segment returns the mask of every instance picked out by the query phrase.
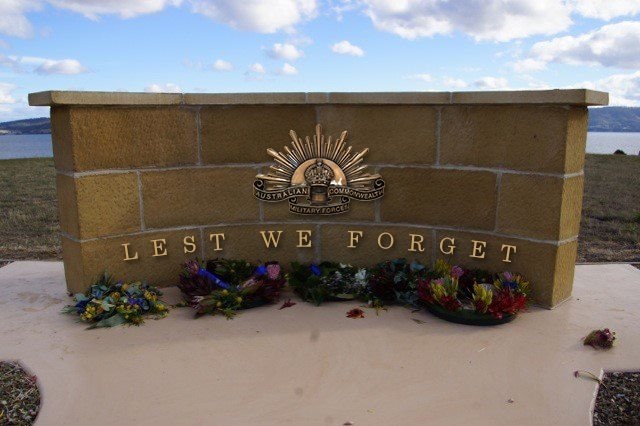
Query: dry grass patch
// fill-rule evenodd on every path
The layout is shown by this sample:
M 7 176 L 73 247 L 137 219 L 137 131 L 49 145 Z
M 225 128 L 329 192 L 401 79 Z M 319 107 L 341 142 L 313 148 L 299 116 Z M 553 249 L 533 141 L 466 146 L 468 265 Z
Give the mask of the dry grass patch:
M 58 233 L 59 229 L 55 188 L 55 172 L 52 158 L 47 158 L 30 159 L 0 160 L 0 259 L 43 259 L 60 258 L 61 251 Z
M 640 156 L 606 155 L 587 155 L 585 170 L 585 193 L 583 206 L 581 230 L 579 240 L 579 261 L 595 262 L 610 261 L 640 262 Z

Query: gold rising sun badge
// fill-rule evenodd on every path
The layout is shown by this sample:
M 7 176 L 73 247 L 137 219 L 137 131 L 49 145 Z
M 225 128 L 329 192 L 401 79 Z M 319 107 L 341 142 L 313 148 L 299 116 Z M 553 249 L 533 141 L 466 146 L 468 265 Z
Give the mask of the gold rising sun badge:
M 258 174 L 254 183 L 254 194 L 258 199 L 268 202 L 277 202 L 288 200 L 290 211 L 297 214 L 314 215 L 319 214 L 324 215 L 348 212 L 351 199 L 362 201 L 371 201 L 381 198 L 384 194 L 385 183 L 379 174 L 364 173 L 367 166 L 362 164 L 364 156 L 368 153 L 368 148 L 356 153 L 345 142 L 347 131 L 343 131 L 338 139 L 332 142 L 331 136 L 324 137 L 320 123 L 316 127 L 316 133 L 313 137 L 299 138 L 294 130 L 290 130 L 291 147 L 285 145 L 283 153 L 268 148 L 267 153 L 273 158 L 276 164 L 271 166 L 268 174 Z

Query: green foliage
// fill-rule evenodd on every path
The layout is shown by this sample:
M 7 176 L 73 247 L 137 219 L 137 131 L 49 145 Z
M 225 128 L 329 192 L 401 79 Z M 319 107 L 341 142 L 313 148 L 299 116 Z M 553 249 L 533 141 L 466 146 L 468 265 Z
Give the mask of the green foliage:
M 220 314 L 229 319 L 233 318 L 236 314 L 237 310 L 241 309 L 243 300 L 240 291 L 230 291 L 225 289 L 223 290 L 214 290 L 211 294 L 200 299 L 196 307 L 196 315 L 200 316 L 208 314 L 213 315 Z
M 379 263 L 370 270 L 366 298 L 370 301 L 379 301 L 383 303 L 389 303 L 394 302 L 406 305 L 414 305 L 419 301 L 415 291 L 416 289 L 418 280 L 427 276 L 428 270 L 424 265 L 416 261 L 409 263 L 405 258 L 401 258 Z
M 486 285 L 478 284 L 474 284 L 473 289 L 472 304 L 476 312 L 480 313 L 485 314 L 491 304 L 493 296 L 493 293 L 491 289 L 488 289 Z
M 352 300 L 358 298 L 365 289 L 367 281 L 366 270 L 357 268 L 350 265 L 331 262 L 323 262 L 318 265 L 312 264 L 302 264 L 298 262 L 292 262 L 292 272 L 289 276 L 289 285 L 306 301 L 313 303 L 317 306 L 328 300 Z
M 442 259 L 438 259 L 435 263 L 431 271 L 430 275 L 435 278 L 441 278 L 445 277 L 449 275 L 451 271 L 452 265 L 448 263 Z
M 207 269 L 217 275 L 224 281 L 233 286 L 238 286 L 251 276 L 256 267 L 256 266 L 244 260 L 230 259 L 215 259 L 207 262 L 206 261 Z

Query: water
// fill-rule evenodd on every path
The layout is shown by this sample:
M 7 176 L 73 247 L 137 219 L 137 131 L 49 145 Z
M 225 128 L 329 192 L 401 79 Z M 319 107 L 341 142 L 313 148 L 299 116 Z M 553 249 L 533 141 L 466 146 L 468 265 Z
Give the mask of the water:
M 0 159 L 28 158 L 39 157 L 53 157 L 51 139 L 51 134 L 38 134 L 36 135 L 0 135 Z
M 588 153 L 607 154 L 612 154 L 618 149 L 623 150 L 626 154 L 633 155 L 638 155 L 640 151 L 640 133 L 606 132 L 589 132 L 587 136 L 587 143 L 586 150 Z
M 47 134 L 40 135 L 0 135 L 0 159 L 24 158 L 39 157 L 52 157 L 51 135 Z M 632 155 L 637 155 L 640 150 L 640 133 L 595 132 L 589 132 L 587 138 L 587 145 L 586 149 L 588 153 L 611 154 L 617 149 L 621 149 L 626 153 Z

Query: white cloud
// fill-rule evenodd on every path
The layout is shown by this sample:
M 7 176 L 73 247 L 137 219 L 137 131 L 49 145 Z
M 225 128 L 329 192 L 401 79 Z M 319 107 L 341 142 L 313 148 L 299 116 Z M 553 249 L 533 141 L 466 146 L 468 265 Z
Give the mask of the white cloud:
M 314 18 L 317 13 L 317 4 L 315 0 L 191 0 L 193 11 L 208 17 L 216 21 L 224 23 L 234 28 L 265 33 L 272 33 L 283 30 L 292 32 L 295 25 L 305 20 Z
M 33 36 L 33 27 L 25 15 L 25 13 L 31 11 L 40 9 L 40 5 L 38 1 L 13 0 L 0 0 L 0 33 L 15 37 L 26 38 Z
M 266 72 L 265 68 L 264 67 L 261 63 L 255 63 L 250 66 L 249 71 L 253 73 L 260 74 L 265 74 Z
M 547 63 L 543 60 L 531 58 L 522 59 L 517 61 L 512 64 L 512 68 L 517 72 L 521 73 L 525 72 L 529 72 L 540 71 L 546 69 Z
M 15 37 L 28 38 L 34 34 L 32 25 L 25 15 L 29 11 L 39 10 L 43 5 L 48 3 L 57 8 L 73 11 L 93 20 L 97 20 L 103 15 L 116 15 L 124 19 L 159 12 L 169 7 L 177 7 L 188 2 L 191 6 L 192 11 L 236 28 L 264 33 L 272 33 L 283 30 L 293 33 L 295 25 L 313 18 L 317 15 L 317 0 L 149 0 L 0 0 L 0 33 Z
M 35 73 L 43 75 L 58 74 L 73 75 L 86 72 L 87 70 L 80 62 L 74 59 L 68 59 L 58 60 L 46 59 L 35 69 Z
M 107 0 L 49 0 L 47 1 L 56 7 L 73 11 L 81 14 L 90 19 L 96 20 L 102 15 L 114 14 L 124 18 L 131 18 L 140 15 L 158 12 L 169 6 L 180 6 L 183 0 L 141 0 L 129 1 Z
M 213 69 L 217 71 L 230 71 L 234 69 L 233 64 L 227 61 L 221 59 L 217 59 L 212 66 Z
M 571 87 L 587 88 L 595 90 L 599 90 L 609 92 L 611 105 L 626 106 L 640 106 L 640 71 L 627 74 L 615 74 L 593 82 L 589 81 L 582 82 Z
M 249 81 L 261 81 L 265 78 L 266 71 L 265 67 L 260 63 L 256 62 L 257 63 L 253 63 L 245 73 L 245 79 Z
M 145 92 L 162 93 L 181 93 L 182 91 L 181 87 L 173 83 L 168 83 L 159 85 L 154 83 L 150 85 L 145 88 Z
M 3 104 L 14 104 L 16 101 L 12 94 L 13 90 L 15 90 L 16 86 L 12 84 L 0 82 L 0 106 Z
M 275 43 L 272 48 L 268 52 L 269 56 L 274 59 L 284 59 L 292 61 L 298 59 L 304 55 L 303 51 L 297 48 L 295 45 L 287 43 Z
M 334 53 L 351 55 L 356 56 L 364 56 L 364 50 L 358 46 L 351 44 L 348 40 L 344 40 L 339 42 L 332 45 L 331 49 Z
M 41 75 L 60 74 L 73 75 L 83 73 L 88 71 L 78 60 L 72 59 L 62 59 L 60 60 L 45 58 L 25 56 L 20 57 L 11 55 L 9 56 L 0 55 L 0 66 L 4 66 L 18 73 L 24 73 L 31 71 Z
M 443 84 L 445 87 L 457 89 L 465 88 L 469 85 L 468 84 L 467 82 L 461 79 L 458 79 L 450 77 L 444 77 L 443 80 Z
M 420 37 L 428 37 L 440 34 L 448 34 L 459 31 L 469 35 L 479 41 L 485 40 L 502 42 L 538 34 L 555 34 L 567 29 L 572 23 L 571 16 L 572 9 L 566 2 L 554 0 L 472 0 L 460 1 L 438 0 L 405 0 L 399 1 L 377 0 L 363 0 L 365 14 L 370 18 L 376 28 L 396 34 L 404 38 L 413 39 Z
M 294 75 L 298 73 L 298 70 L 293 66 L 288 63 L 285 63 L 278 73 L 280 74 L 287 75 Z
M 495 77 L 487 76 L 489 77 L 484 77 L 477 80 L 474 83 L 475 86 L 482 89 L 487 89 L 491 90 L 504 89 L 508 88 L 508 82 L 505 78 L 499 77 Z
M 586 17 L 599 19 L 608 21 L 616 17 L 635 15 L 640 13 L 640 0 L 572 0 L 571 3 L 576 12 Z
M 417 73 L 419 74 L 415 74 L 407 76 L 405 78 L 417 80 L 420 80 L 424 82 L 431 82 L 433 79 L 431 75 L 426 73 Z
M 596 30 L 576 36 L 567 36 L 555 38 L 551 40 L 536 43 L 532 46 L 529 56 L 539 61 L 564 63 L 574 65 L 598 65 L 634 69 L 640 68 L 640 22 L 625 21 L 604 26 Z

